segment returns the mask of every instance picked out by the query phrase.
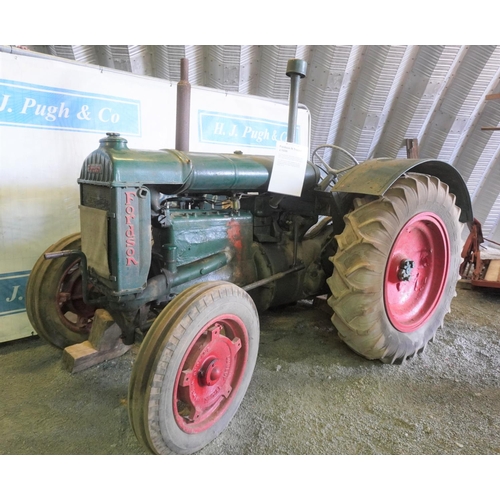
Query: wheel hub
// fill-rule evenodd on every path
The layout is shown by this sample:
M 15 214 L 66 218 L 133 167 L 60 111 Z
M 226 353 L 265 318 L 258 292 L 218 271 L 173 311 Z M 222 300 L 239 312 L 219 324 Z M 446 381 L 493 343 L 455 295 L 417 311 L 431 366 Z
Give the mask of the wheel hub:
M 200 371 L 199 376 L 200 386 L 211 386 L 215 384 L 220 378 L 222 374 L 221 368 L 222 364 L 221 360 L 217 359 L 211 359 L 213 360 L 208 360 Z
M 410 281 L 413 268 L 415 267 L 415 262 L 409 259 L 403 259 L 400 264 L 400 265 L 398 273 L 398 279 L 401 281 Z
M 392 325 L 401 332 L 410 333 L 426 322 L 436 309 L 442 297 L 449 272 L 450 252 L 450 244 L 448 234 L 444 223 L 435 213 L 425 212 L 412 217 L 404 226 L 396 238 L 388 258 L 385 274 L 384 291 L 385 308 Z
M 245 367 L 247 352 L 247 335 L 245 327 L 237 317 L 225 317 L 218 318 L 202 329 L 187 351 L 177 377 L 174 406 L 174 411 L 178 425 L 186 432 L 191 433 L 201 432 L 212 425 L 222 414 L 227 403 L 231 397 L 232 393 L 240 382 Z
M 66 270 L 60 279 L 56 301 L 58 313 L 62 321 L 71 331 L 85 335 L 90 333 L 93 318 L 95 314 L 95 307 L 85 303 L 83 299 L 83 283 L 80 268 L 80 259 Z

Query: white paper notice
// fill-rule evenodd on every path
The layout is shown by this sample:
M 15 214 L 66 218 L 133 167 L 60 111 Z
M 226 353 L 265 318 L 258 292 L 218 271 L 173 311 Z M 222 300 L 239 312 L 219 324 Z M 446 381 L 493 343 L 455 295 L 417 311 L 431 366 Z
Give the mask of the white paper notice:
M 301 196 L 307 162 L 308 148 L 300 144 L 278 141 L 276 145 L 276 151 L 268 191 L 275 193 L 296 196 Z

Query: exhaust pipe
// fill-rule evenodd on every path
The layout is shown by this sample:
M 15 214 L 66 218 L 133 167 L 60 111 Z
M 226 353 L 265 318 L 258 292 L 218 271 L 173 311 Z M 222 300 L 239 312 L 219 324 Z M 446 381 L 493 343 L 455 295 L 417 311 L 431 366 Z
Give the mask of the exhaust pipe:
M 190 113 L 190 108 L 191 86 L 189 82 L 189 60 L 186 58 L 182 58 L 180 66 L 181 75 L 180 76 L 180 80 L 177 85 L 177 98 L 176 121 L 176 136 L 175 149 L 180 151 L 189 152 Z
M 295 134 L 297 119 L 299 96 L 299 81 L 306 76 L 307 68 L 307 63 L 305 60 L 297 59 L 290 59 L 287 64 L 286 74 L 291 80 L 289 103 L 288 130 L 287 131 L 287 142 L 291 143 L 295 143 Z

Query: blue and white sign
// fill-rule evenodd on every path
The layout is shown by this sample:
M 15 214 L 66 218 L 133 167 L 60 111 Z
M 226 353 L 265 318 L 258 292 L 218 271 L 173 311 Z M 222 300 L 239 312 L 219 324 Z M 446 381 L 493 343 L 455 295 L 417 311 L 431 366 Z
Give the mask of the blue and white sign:
M 154 150 L 175 147 L 176 84 L 160 78 L 144 77 L 108 68 L 65 61 L 55 58 L 0 52 L 0 168 L 2 175 L 0 186 L 0 343 L 36 334 L 25 311 L 25 293 L 29 273 L 40 256 L 48 247 L 62 238 L 80 230 L 78 205 L 80 193 L 77 182 L 83 160 L 99 146 L 99 141 L 107 131 L 119 133 L 128 140 L 128 148 Z M 190 111 L 190 151 L 222 154 L 239 149 L 248 154 L 273 155 L 277 141 L 286 139 L 288 107 L 285 102 L 193 86 Z M 299 107 L 297 120 L 297 141 L 307 146 L 309 141 L 310 112 Z
M 23 82 L 4 80 L 0 80 L 0 125 L 54 129 L 83 132 L 117 132 L 138 137 L 141 133 L 140 110 L 140 101 L 128 99 L 119 99 L 115 97 L 91 93 L 38 85 Z
M 25 294 L 26 286 L 30 271 L 20 272 L 8 273 L 0 275 L 0 316 L 15 314 L 25 311 Z
M 199 140 L 203 143 L 213 143 L 244 147 L 253 146 L 257 146 L 274 150 L 278 141 L 286 141 L 287 137 L 287 123 L 262 119 L 251 117 L 220 113 L 201 110 L 198 113 L 198 120 Z M 296 127 L 296 135 L 298 136 L 300 132 L 299 126 Z

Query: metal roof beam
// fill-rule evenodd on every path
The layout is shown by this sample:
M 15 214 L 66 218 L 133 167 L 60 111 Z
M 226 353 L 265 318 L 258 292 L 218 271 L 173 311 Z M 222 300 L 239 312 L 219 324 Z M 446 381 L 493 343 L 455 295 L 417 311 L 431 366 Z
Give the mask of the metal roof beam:
M 495 142 L 500 140 L 500 135 L 482 131 L 480 127 L 495 125 L 500 122 L 500 101 L 487 101 L 486 96 L 500 92 L 500 48 L 496 48 L 496 58 L 488 63 L 494 68 L 491 72 L 493 76 L 486 85 L 483 93 L 479 98 L 465 125 L 460 138 L 456 143 L 449 160 L 459 171 L 466 181 L 471 192 L 475 191 L 483 176 L 488 163 L 482 165 L 482 157 L 488 152 L 487 156 L 491 157 L 491 141 Z M 492 147 L 496 149 L 496 145 Z
M 434 69 L 443 51 L 443 46 L 408 46 L 394 79 L 393 87 L 384 107 L 372 144 L 368 157 L 396 157 L 403 144 L 404 139 L 408 138 L 407 131 L 418 106 L 427 88 Z
M 351 52 L 349 62 L 347 66 L 333 119 L 328 142 L 341 147 L 352 153 L 356 152 L 361 135 L 381 72 L 391 46 L 354 46 Z M 352 160 L 346 155 L 335 150 L 332 154 L 330 164 L 335 168 L 342 168 L 352 164 Z
M 444 144 L 462 106 L 474 85 L 478 77 L 494 50 L 495 46 L 463 46 L 449 69 L 447 76 L 430 112 L 418 138 L 419 142 L 420 157 L 439 158 Z
M 258 46 L 216 45 L 214 46 L 205 46 L 205 58 L 206 62 L 205 75 L 205 85 L 212 88 L 247 94 L 256 87 L 256 71 L 254 68 L 258 59 Z
M 310 53 L 310 60 L 308 66 L 307 77 L 304 81 L 303 103 L 307 106 L 311 114 L 311 152 L 318 146 L 328 142 L 330 127 L 334 114 L 352 46 L 312 46 Z M 327 149 L 322 152 L 324 161 L 329 162 L 331 155 L 331 150 Z

